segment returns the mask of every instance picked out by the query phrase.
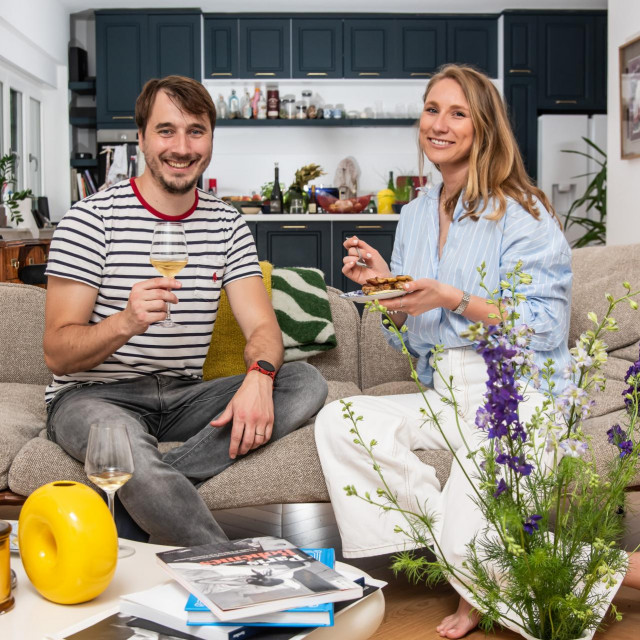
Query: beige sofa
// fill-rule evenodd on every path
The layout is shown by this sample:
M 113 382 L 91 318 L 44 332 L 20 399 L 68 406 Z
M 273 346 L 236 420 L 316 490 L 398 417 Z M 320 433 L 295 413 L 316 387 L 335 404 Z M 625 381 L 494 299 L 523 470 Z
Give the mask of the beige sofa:
M 9 496 L 8 491 L 26 497 L 41 485 L 54 480 L 69 479 L 89 484 L 81 465 L 44 436 L 46 414 L 43 396 L 50 374 L 43 361 L 42 340 L 45 291 L 31 286 L 0 283 L 0 491 L 0 503 Z M 329 498 L 316 452 L 312 421 L 296 432 L 253 453 L 202 485 L 199 490 L 207 505 L 213 510 L 262 505 L 327 502 Z M 388 347 L 381 335 L 378 314 L 364 312 L 361 318 L 354 303 L 340 298 L 338 290 L 330 289 L 329 293 L 338 343 L 336 349 L 311 359 L 329 382 L 329 401 L 361 393 L 379 395 L 415 392 L 405 357 Z M 623 247 L 599 247 L 576 250 L 573 257 L 574 279 L 570 341 L 572 345 L 580 333 L 590 327 L 586 312 L 593 310 L 601 317 L 606 307 L 605 293 L 622 294 L 622 281 L 627 280 L 640 289 L 640 244 Z M 621 393 L 624 388 L 624 375 L 631 363 L 637 359 L 640 336 L 640 312 L 632 312 L 628 305 L 621 305 L 616 316 L 622 330 L 606 335 L 610 357 L 605 369 L 609 381 L 605 392 L 598 394 L 595 415 L 586 422 L 586 429 L 593 437 L 598 460 L 602 462 L 613 454 L 606 441 L 606 430 L 622 418 L 624 405 Z M 446 481 L 451 459 L 447 451 L 419 452 L 419 457 L 435 465 L 440 482 Z

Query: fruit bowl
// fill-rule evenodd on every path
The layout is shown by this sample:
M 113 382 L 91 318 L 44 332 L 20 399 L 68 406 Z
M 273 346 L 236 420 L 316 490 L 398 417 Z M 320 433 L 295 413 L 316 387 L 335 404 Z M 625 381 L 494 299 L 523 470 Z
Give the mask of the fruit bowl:
M 372 195 L 363 196 L 340 200 L 340 199 L 330 196 L 318 194 L 317 199 L 318 203 L 326 213 L 357 213 L 362 212 L 369 203 Z

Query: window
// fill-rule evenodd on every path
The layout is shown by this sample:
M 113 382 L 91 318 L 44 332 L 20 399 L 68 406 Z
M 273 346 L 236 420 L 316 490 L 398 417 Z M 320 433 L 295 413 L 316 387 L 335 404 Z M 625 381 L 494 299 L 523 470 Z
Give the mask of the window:
M 41 151 L 41 102 L 33 98 L 29 98 L 29 105 L 28 149 L 28 185 L 36 196 L 42 196 Z
M 22 93 L 12 88 L 10 90 L 10 118 L 9 122 L 10 128 L 10 146 L 9 150 L 15 157 L 16 191 L 22 190 L 24 184 L 23 171 L 23 128 L 22 105 Z

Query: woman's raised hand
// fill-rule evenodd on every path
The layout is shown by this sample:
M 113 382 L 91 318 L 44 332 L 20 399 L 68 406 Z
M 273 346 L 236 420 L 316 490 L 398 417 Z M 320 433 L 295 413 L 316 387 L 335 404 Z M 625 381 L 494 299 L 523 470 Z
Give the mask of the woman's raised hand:
M 345 241 L 343 245 L 348 253 L 343 259 L 343 265 L 342 272 L 346 277 L 359 284 L 364 284 L 368 278 L 377 277 L 375 276 L 387 277 L 391 275 L 389 268 L 385 260 L 380 256 L 379 252 L 369 245 L 355 236 L 353 236 Z M 364 267 L 357 264 L 360 260 L 367 264 Z M 360 251 L 360 258 L 356 249 Z

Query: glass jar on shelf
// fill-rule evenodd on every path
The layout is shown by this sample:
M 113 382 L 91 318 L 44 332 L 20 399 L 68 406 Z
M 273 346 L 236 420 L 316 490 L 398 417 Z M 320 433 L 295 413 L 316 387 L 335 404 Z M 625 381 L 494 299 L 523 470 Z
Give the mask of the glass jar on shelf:
M 287 96 L 282 96 L 282 99 L 280 101 L 280 117 L 284 120 L 293 120 L 296 116 L 296 101 L 295 97 L 290 94 L 285 95 Z
M 307 117 L 306 108 L 306 104 L 302 101 L 297 101 L 295 104 L 296 113 L 295 117 L 298 119 L 306 119 Z

